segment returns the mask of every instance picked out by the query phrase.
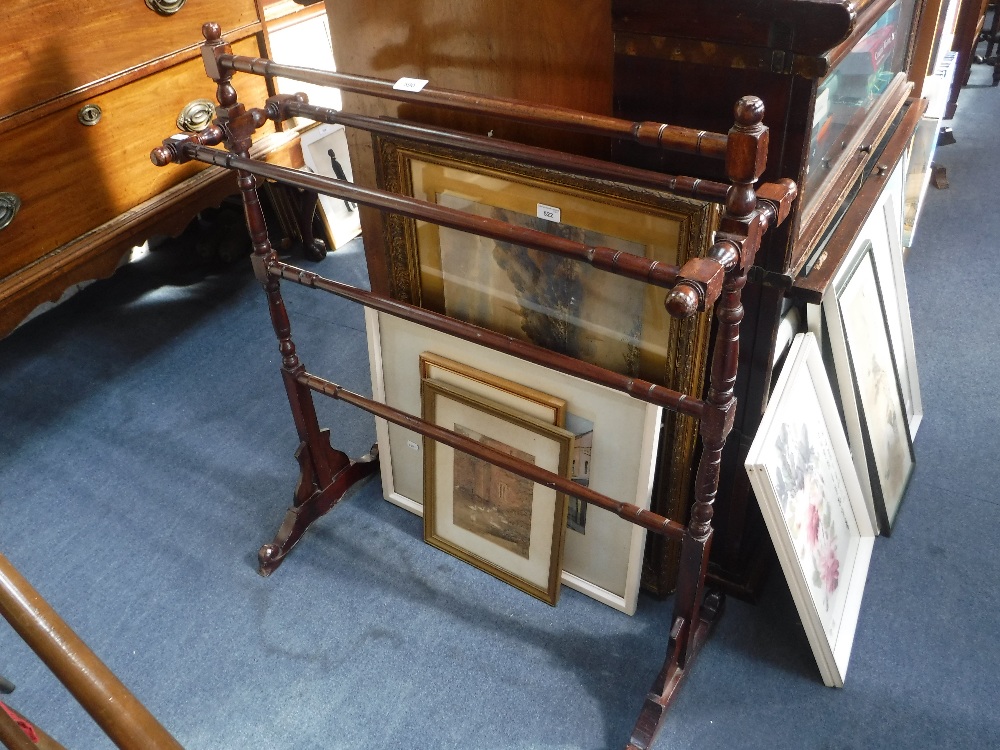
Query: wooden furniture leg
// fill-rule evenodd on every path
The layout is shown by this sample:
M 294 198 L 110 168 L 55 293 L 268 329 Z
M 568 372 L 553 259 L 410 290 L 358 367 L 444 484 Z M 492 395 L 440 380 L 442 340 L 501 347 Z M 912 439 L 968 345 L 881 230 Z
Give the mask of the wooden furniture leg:
M 724 601 L 721 592 L 706 592 L 705 587 L 713 529 L 714 502 L 718 491 L 723 450 L 734 423 L 736 410 L 735 385 L 739 358 L 740 328 L 744 315 L 741 293 L 747 282 L 747 274 L 771 215 L 759 212 L 754 185 L 764 170 L 768 142 L 767 131 L 763 126 L 764 104 L 756 97 L 745 97 L 736 104 L 734 126 L 729 132 L 726 168 L 732 187 L 726 196 L 725 209 L 714 245 L 705 259 L 695 258 L 681 267 L 681 279 L 666 299 L 667 309 L 676 317 L 686 317 L 703 310 L 714 301 L 717 327 L 708 393 L 699 428 L 703 446 L 696 477 L 694 501 L 686 534 L 682 540 L 680 569 L 675 597 L 674 615 L 665 663 L 644 703 L 626 750 L 648 750 L 655 740 L 679 684 L 723 609 Z
M 266 272 L 267 263 L 277 258 L 268 238 L 264 217 L 256 190 L 256 177 L 239 170 L 238 180 L 253 245 L 253 260 L 255 272 L 264 289 L 272 322 L 282 356 L 282 375 L 300 443 L 295 455 L 301 471 L 292 506 L 288 511 L 273 542 L 263 545 L 258 553 L 259 571 L 262 576 L 270 575 L 277 568 L 311 523 L 329 511 L 355 483 L 373 474 L 378 466 L 376 445 L 368 454 L 355 461 L 330 445 L 329 430 L 320 429 L 311 391 L 295 379 L 305 368 L 297 356 L 291 336 L 290 323 L 280 291 L 280 280 Z M 253 124 L 250 120 L 250 134 L 246 135 L 247 147 L 236 152 L 242 155 L 247 155 Z M 220 103 L 225 104 L 224 97 L 220 92 Z M 230 133 L 237 126 L 230 123 Z
M 311 391 L 295 379 L 306 370 L 298 356 L 291 336 L 290 323 L 280 290 L 280 280 L 267 272 L 268 265 L 278 260 L 270 242 L 253 174 L 237 169 L 237 182 L 242 198 L 253 249 L 253 266 L 256 277 L 264 289 L 272 323 L 282 358 L 282 376 L 300 443 L 296 455 L 300 468 L 300 476 L 290 508 L 273 542 L 263 545 L 258 554 L 260 575 L 268 576 L 277 568 L 311 523 L 329 511 L 358 481 L 371 475 L 378 468 L 377 447 L 356 461 L 331 446 L 328 431 L 319 428 Z M 203 53 L 207 69 L 217 85 L 217 126 L 202 132 L 203 143 L 224 141 L 230 153 L 248 158 L 254 132 L 268 117 L 267 111 L 256 109 L 248 110 L 240 103 L 231 81 L 232 73 L 212 63 L 218 56 L 231 53 L 231 47 L 222 40 L 219 25 L 208 23 L 202 28 L 207 44 Z

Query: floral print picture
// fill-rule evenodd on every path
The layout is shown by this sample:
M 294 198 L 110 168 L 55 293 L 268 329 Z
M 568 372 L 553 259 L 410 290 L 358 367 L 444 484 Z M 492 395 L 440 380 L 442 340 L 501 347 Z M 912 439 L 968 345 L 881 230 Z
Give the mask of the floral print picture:
M 825 685 L 843 688 L 876 533 L 861 488 L 827 372 L 813 333 L 795 336 L 780 372 L 765 413 L 744 464 Z
M 851 578 L 859 532 L 858 521 L 849 501 L 844 477 L 821 408 L 815 384 L 810 377 L 798 377 L 787 383 L 782 402 L 769 431 L 774 438 L 761 453 L 758 463 L 762 464 L 774 492 L 793 551 L 827 637 L 834 641 L 841 622 L 848 582 Z

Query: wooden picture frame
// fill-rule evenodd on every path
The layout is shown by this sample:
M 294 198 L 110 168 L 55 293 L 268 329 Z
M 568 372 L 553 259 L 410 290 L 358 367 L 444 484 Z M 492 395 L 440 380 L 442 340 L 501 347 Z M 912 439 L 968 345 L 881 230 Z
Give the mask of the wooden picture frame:
M 813 333 L 796 335 L 744 464 L 825 685 L 843 688 L 876 533 L 861 490 L 826 369 Z
M 889 535 L 915 463 L 911 435 L 904 405 L 904 398 L 893 348 L 881 277 L 876 263 L 873 243 L 869 240 L 862 245 L 858 254 L 848 258 L 834 280 L 832 292 L 824 298 L 822 309 L 848 436 L 858 475 L 876 527 L 885 535 Z
M 581 263 L 494 242 L 393 214 L 386 214 L 384 224 L 388 286 L 393 297 L 683 392 L 701 397 L 706 375 L 711 315 L 680 321 L 663 314 L 664 290 L 593 269 Z M 406 139 L 372 135 L 379 188 L 577 239 L 589 244 L 608 245 L 669 264 L 681 265 L 688 259 L 704 255 L 711 246 L 721 209 L 713 203 L 607 180 L 577 176 Z M 665 411 L 661 455 L 657 459 L 657 491 L 652 510 L 680 522 L 688 521 L 698 436 L 696 419 Z M 654 539 L 650 579 L 661 594 L 670 592 L 680 547 L 673 541 Z M 534 279 L 560 279 L 558 283 L 537 284 Z M 443 271 L 442 254 L 454 262 Z
M 559 427 L 565 427 L 567 409 L 565 399 L 548 394 L 485 371 L 428 351 L 419 355 L 419 369 L 421 381 L 429 379 L 452 385 L 531 417 Z
M 420 355 L 430 352 L 536 391 L 555 396 L 566 401 L 567 420 L 574 416 L 593 423 L 590 488 L 616 499 L 648 509 L 651 500 L 655 462 L 661 431 L 662 409 L 586 380 L 549 369 L 386 314 L 366 310 L 366 324 L 374 399 L 413 414 L 420 413 Z M 567 533 L 563 560 L 562 583 L 626 614 L 634 614 L 637 603 L 646 531 L 601 508 L 588 507 L 585 534 L 571 528 Z M 418 515 L 423 515 L 423 445 L 420 435 L 402 427 L 377 418 L 376 423 L 384 499 Z M 475 390 L 476 384 L 466 381 L 469 390 Z M 488 391 L 477 391 L 482 396 L 490 396 Z
M 568 413 L 565 400 L 430 352 L 424 352 L 420 354 L 420 380 L 432 379 L 449 384 L 525 415 L 569 430 L 574 436 L 570 478 L 589 487 L 593 436 L 593 422 Z M 573 497 L 567 497 L 567 526 L 582 534 L 586 534 L 587 503 Z
M 428 438 L 424 438 L 424 541 L 554 606 L 559 598 L 561 565 L 566 521 L 566 496 L 552 489 Z M 569 476 L 573 435 L 568 431 L 521 414 L 447 384 L 427 378 L 421 384 L 423 419 L 561 476 Z

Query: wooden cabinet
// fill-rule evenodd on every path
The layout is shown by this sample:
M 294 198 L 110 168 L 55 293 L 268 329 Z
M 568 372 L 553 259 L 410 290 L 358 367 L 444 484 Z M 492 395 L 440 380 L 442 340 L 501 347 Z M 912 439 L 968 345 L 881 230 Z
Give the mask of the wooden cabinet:
M 797 299 L 797 284 L 822 262 L 835 266 L 839 259 L 823 252 L 832 232 L 857 232 L 875 198 L 858 199 L 860 185 L 900 156 L 902 147 L 886 165 L 885 146 L 899 129 L 910 88 L 908 71 L 919 8 L 916 0 L 769 0 L 754 4 L 730 0 L 678 0 L 669 4 L 648 0 L 613 0 L 615 115 L 629 119 L 649 119 L 715 130 L 726 129 L 730 103 L 748 92 L 764 99 L 770 141 L 765 179 L 794 178 L 801 189 L 789 221 L 766 240 L 743 300 L 749 313 L 744 325 L 739 379 L 735 387 L 740 407 L 724 460 L 713 546 L 713 572 L 733 590 L 753 596 L 770 547 L 741 465 L 767 402 L 780 320 Z M 641 166 L 656 167 L 648 155 L 624 143 L 616 147 L 617 160 Z M 672 168 L 690 172 L 688 164 Z M 906 120 L 910 133 L 916 123 Z
M 205 75 L 198 48 L 201 24 L 211 19 L 223 23 L 240 54 L 259 55 L 261 30 L 255 0 L 106 0 L 75 4 L 62 0 L 6 0 L 0 40 L 0 266 L 0 336 L 9 332 L 40 304 L 57 299 L 77 283 L 111 274 L 129 249 L 154 233 L 178 231 L 201 209 L 236 191 L 232 176 L 214 168 L 202 171 L 196 164 L 175 170 L 157 170 L 149 161 L 148 152 L 167 133 L 180 129 L 177 119 L 187 104 L 201 100 L 214 102 L 215 86 Z M 236 83 L 249 102 L 267 97 L 266 83 L 257 76 L 240 76 Z M 212 110 L 195 107 L 192 128 L 209 120 Z

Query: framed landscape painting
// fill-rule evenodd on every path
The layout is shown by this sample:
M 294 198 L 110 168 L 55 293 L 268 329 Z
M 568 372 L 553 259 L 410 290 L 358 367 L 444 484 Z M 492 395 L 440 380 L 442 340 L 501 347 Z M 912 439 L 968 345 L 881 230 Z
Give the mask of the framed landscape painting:
M 824 364 L 813 334 L 796 335 L 744 464 L 825 685 L 841 688 L 844 684 L 876 532 L 864 500 Z
M 427 542 L 554 606 L 558 599 L 566 514 L 566 498 L 563 494 L 471 455 L 424 437 L 424 537 Z M 499 452 L 561 476 L 568 476 L 573 435 L 565 430 L 522 415 L 441 382 L 428 379 L 422 382 L 423 418 Z
M 391 294 L 399 299 L 625 374 L 678 388 L 677 362 L 693 358 L 697 365 L 707 334 L 707 319 L 694 323 L 677 322 L 663 313 L 664 290 L 593 268 L 578 261 L 396 215 L 387 215 L 385 224 Z M 453 149 L 373 135 L 379 187 L 475 215 L 497 219 L 594 246 L 608 247 L 677 266 L 707 250 L 719 217 L 718 205 L 648 189 L 521 165 L 501 158 L 475 156 Z

